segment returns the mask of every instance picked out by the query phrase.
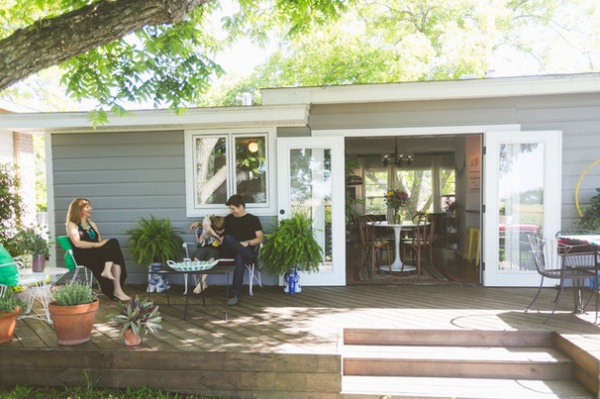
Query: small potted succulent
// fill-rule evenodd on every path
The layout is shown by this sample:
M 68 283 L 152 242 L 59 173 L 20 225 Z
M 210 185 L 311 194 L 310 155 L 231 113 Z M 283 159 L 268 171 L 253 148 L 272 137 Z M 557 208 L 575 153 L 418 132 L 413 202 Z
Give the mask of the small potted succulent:
M 135 346 L 140 344 L 146 332 L 156 334 L 157 330 L 163 327 L 161 325 L 162 320 L 157 306 L 147 297 L 141 300 L 137 297 L 127 302 L 119 302 L 119 313 L 106 316 L 110 319 L 117 323 L 121 329 L 121 334 L 124 338 L 126 346 Z
M 21 308 L 25 306 L 23 302 L 13 295 L 12 287 L 8 287 L 2 296 L 0 296 L 0 344 L 11 342 L 13 338 L 16 326 L 17 318 Z
M 74 283 L 62 286 L 53 292 L 55 300 L 49 304 L 48 309 L 52 320 L 59 344 L 64 345 L 77 345 L 90 341 L 95 317 L 99 307 L 99 301 L 88 284 Z

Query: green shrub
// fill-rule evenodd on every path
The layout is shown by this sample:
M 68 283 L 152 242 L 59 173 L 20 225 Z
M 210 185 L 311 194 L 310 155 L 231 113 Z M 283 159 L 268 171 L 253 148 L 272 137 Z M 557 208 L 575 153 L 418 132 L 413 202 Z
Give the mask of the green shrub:
M 22 199 L 19 193 L 21 184 L 19 175 L 17 171 L 17 167 L 7 163 L 5 164 L 0 164 L 0 241 L 11 254 L 14 249 L 11 243 L 11 238 L 16 232 L 17 227 L 21 225 L 23 213 Z
M 590 198 L 590 205 L 585 207 L 583 210 L 583 215 L 579 223 L 579 227 L 584 229 L 595 230 L 600 230 L 600 188 L 596 188 L 597 194 Z

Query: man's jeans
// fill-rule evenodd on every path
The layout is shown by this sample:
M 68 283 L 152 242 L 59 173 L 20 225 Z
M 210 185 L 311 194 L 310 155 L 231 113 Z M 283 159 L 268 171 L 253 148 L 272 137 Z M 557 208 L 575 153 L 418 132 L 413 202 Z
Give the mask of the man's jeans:
M 245 264 L 250 263 L 254 256 L 254 247 L 250 246 L 246 247 L 233 237 L 225 234 L 222 245 L 224 246 L 226 256 L 232 256 L 234 260 L 236 268 L 234 274 L 232 288 L 232 292 L 236 297 L 240 298 L 242 289 L 245 271 Z

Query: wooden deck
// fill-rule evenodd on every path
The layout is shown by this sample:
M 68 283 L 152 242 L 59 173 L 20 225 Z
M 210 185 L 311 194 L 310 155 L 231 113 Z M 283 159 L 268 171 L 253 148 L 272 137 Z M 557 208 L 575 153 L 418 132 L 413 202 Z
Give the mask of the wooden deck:
M 225 321 L 225 287 L 211 285 L 206 292 L 207 307 L 202 307 L 199 296 L 192 297 L 187 321 L 183 321 L 183 288 L 175 285 L 171 290 L 171 306 L 167 306 L 165 294 L 145 294 L 145 286 L 129 287 L 129 294 L 149 295 L 156 303 L 162 303 L 163 328 L 157 336 L 147 336 L 138 348 L 125 348 L 116 326 L 107 321 L 106 315 L 117 312 L 117 303 L 102 297 L 91 342 L 74 347 L 58 346 L 52 327 L 43 321 L 32 319 L 19 319 L 14 342 L 0 346 L 0 385 L 24 384 L 45 385 L 86 383 L 83 373 L 79 379 L 56 373 L 55 368 L 89 368 L 91 362 L 103 362 L 99 384 L 119 386 L 142 385 L 185 392 L 206 393 L 196 386 L 187 388 L 186 383 L 197 377 L 206 362 L 245 363 L 248 370 L 256 370 L 269 363 L 291 367 L 302 359 L 307 360 L 297 372 L 311 373 L 311 377 L 298 378 L 295 384 L 323 384 L 323 390 L 328 391 L 327 383 L 340 378 L 340 367 L 331 365 L 339 355 L 344 328 L 397 329 L 410 330 L 555 331 L 593 358 L 596 368 L 600 354 L 600 327 L 593 325 L 595 313 L 576 315 L 572 313 L 573 302 L 571 293 L 566 294 L 557 313 L 546 326 L 543 321 L 552 307 L 556 289 L 546 288 L 536 303 L 536 310 L 529 313 L 522 312 L 535 293 L 534 288 L 486 288 L 470 285 L 355 285 L 343 287 L 303 287 L 303 292 L 292 296 L 283 293 L 280 287 L 255 287 L 253 297 L 243 295 L 240 305 L 228 308 L 228 317 Z M 126 381 L 110 373 L 112 368 L 125 367 L 134 355 L 146 356 L 146 362 L 159 362 L 156 373 L 148 372 Z M 201 378 L 229 378 L 238 381 L 220 392 L 233 395 L 242 386 L 247 392 L 236 397 L 278 397 L 274 395 L 252 396 L 253 376 L 233 375 L 204 371 Z M 175 378 L 168 373 L 169 367 L 186 362 L 190 364 L 189 378 Z M 306 397 L 339 398 L 339 392 L 324 392 Z M 275 385 L 280 383 L 270 377 L 261 383 Z M 85 355 L 96 356 L 80 364 L 76 362 Z M 285 398 L 303 397 L 287 392 Z M 246 358 L 250 354 L 259 354 L 258 358 Z

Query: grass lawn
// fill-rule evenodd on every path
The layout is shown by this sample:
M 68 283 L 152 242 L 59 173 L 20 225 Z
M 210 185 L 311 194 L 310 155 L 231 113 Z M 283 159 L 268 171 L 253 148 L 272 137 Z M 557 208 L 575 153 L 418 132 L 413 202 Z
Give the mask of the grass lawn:
M 11 388 L 7 387 L 0 387 L 0 399 L 229 399 L 225 397 L 219 397 L 200 395 L 193 395 L 173 393 L 159 391 L 147 388 L 133 388 L 123 389 L 80 387 L 46 388 L 21 386 Z

